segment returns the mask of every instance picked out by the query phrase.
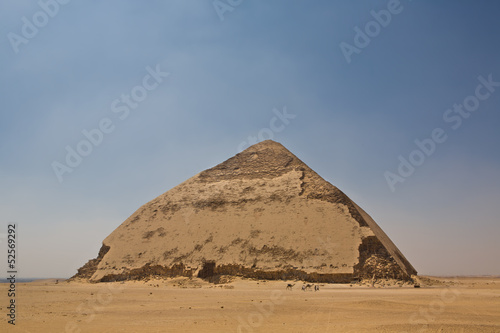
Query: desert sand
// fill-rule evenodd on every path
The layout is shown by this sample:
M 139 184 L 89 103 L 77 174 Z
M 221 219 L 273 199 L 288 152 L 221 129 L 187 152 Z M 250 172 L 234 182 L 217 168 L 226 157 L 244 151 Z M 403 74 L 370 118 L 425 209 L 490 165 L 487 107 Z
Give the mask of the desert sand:
M 415 288 L 408 284 L 360 284 L 320 284 L 320 291 L 301 291 L 301 281 L 266 281 L 241 279 L 237 278 L 224 284 L 212 284 L 196 278 L 151 279 L 147 281 L 134 281 L 90 284 L 92 283 L 45 280 L 18 284 L 16 327 L 7 324 L 5 303 L 1 305 L 2 318 L 0 325 L 0 332 L 222 332 L 461 332 L 500 332 L 500 277 L 448 278 L 420 277 L 421 287 Z M 7 293 L 8 284 L 0 284 L 2 296 Z M 292 290 L 286 290 L 287 283 L 295 284 Z

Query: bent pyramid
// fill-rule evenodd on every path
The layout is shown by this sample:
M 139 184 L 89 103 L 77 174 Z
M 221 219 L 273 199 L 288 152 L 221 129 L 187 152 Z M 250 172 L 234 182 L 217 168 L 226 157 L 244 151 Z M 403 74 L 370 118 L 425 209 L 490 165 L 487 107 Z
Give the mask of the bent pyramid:
M 408 280 L 417 272 L 372 218 L 337 188 L 322 178 L 279 143 L 269 140 L 254 145 L 224 162 L 191 178 L 142 206 L 105 239 L 98 256 L 83 266 L 73 278 L 82 278 L 97 282 L 138 279 L 153 275 L 166 276 L 197 276 L 208 279 L 222 275 L 232 275 L 264 279 L 299 279 L 315 282 L 349 282 L 354 279 L 373 278 L 392 278 Z

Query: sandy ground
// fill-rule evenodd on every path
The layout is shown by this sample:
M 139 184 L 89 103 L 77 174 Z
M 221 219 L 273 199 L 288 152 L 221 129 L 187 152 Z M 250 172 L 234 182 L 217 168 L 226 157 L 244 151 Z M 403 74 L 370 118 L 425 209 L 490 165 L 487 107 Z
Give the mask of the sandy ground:
M 6 309 L 8 284 L 0 284 L 1 303 L 0 308 L 1 317 L 0 332 L 219 332 L 456 332 L 500 332 L 500 277 L 462 278 L 422 278 L 422 287 L 399 286 L 321 285 L 319 291 L 301 291 L 302 281 L 288 281 L 296 284 L 292 291 L 286 289 L 286 281 L 266 281 L 238 280 L 222 285 L 213 285 L 200 280 L 177 279 L 95 284 L 58 282 L 47 280 L 16 285 L 16 327 L 7 323 Z

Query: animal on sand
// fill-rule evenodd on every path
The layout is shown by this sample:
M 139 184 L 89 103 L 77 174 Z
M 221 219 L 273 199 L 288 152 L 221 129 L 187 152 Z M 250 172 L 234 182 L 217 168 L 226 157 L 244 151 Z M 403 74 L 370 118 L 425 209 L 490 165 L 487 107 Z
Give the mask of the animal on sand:
M 308 284 L 307 285 L 303 285 L 302 288 L 303 291 L 305 291 L 309 289 L 310 290 L 312 290 L 312 287 L 315 285 Z

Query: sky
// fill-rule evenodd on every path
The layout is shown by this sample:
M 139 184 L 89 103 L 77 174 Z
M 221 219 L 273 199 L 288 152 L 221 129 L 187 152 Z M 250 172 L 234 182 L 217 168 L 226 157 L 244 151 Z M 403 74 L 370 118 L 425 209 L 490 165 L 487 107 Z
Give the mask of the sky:
M 141 1 L 22 0 L 0 3 L 0 224 L 1 272 L 6 272 L 8 223 L 17 224 L 17 267 L 21 278 L 70 277 L 88 260 L 97 256 L 102 240 L 145 203 L 205 169 L 213 167 L 252 144 L 265 139 L 277 140 L 333 185 L 337 186 L 375 219 L 421 275 L 500 275 L 500 224 L 496 208 L 500 200 L 500 38 L 499 2 L 493 1 L 435 1 L 427 0 L 351 1 L 245 0 Z

